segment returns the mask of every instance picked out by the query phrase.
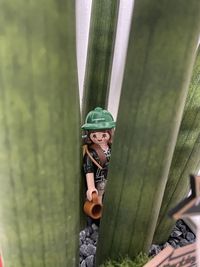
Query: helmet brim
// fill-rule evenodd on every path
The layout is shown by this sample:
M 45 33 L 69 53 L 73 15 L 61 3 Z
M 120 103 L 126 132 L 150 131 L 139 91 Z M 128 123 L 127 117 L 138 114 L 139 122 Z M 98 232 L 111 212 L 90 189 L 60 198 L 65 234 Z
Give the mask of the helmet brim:
M 103 122 L 101 123 L 96 124 L 94 123 L 88 123 L 84 124 L 81 128 L 84 130 L 103 130 L 115 128 L 116 123 L 114 122 Z

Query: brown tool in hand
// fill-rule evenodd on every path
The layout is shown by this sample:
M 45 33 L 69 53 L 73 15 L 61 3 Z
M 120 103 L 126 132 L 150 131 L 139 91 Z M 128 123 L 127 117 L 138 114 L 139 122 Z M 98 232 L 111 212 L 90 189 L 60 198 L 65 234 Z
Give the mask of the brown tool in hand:
M 93 192 L 92 195 L 92 201 L 86 200 L 84 206 L 84 212 L 89 216 L 94 219 L 98 219 L 101 218 L 103 205 L 99 203 L 98 198 L 98 196 L 96 192 Z

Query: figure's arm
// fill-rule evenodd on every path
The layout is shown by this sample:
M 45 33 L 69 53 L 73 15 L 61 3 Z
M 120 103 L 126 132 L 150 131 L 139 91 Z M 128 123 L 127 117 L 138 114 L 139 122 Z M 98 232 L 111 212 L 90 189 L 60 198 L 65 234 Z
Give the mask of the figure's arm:
M 88 154 L 85 154 L 83 161 L 84 172 L 86 177 L 87 190 L 86 195 L 87 198 L 90 202 L 92 199 L 92 193 L 95 192 L 98 194 L 98 192 L 96 188 L 95 187 L 95 179 L 94 175 L 95 171 L 95 167 L 93 162 L 89 156 Z M 94 152 L 92 151 L 90 151 L 92 157 L 94 157 Z
M 92 193 L 95 192 L 98 194 L 98 192 L 96 188 L 95 189 L 94 177 L 94 173 L 88 173 L 86 174 L 87 190 L 86 195 L 88 200 L 91 201 L 92 199 Z

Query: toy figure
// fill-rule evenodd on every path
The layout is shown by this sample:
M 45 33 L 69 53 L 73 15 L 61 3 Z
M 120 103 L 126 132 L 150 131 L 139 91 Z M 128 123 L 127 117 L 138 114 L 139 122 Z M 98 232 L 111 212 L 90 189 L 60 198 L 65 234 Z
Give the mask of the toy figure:
M 92 195 L 95 191 L 98 196 L 98 202 L 102 205 L 102 199 L 104 192 L 107 180 L 107 175 L 109 162 L 111 154 L 111 147 L 112 139 L 115 123 L 111 114 L 107 111 L 98 107 L 88 113 L 85 123 L 82 128 L 85 132 L 86 138 L 85 143 L 87 144 L 86 148 L 86 152 L 83 160 L 84 170 L 86 177 L 87 190 L 86 195 L 88 200 L 91 201 L 92 199 Z

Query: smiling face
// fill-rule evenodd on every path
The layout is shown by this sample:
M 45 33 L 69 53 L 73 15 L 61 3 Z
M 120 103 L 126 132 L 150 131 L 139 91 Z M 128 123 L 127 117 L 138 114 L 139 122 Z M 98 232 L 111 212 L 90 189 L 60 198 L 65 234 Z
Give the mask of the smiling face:
M 100 145 L 108 144 L 110 138 L 110 134 L 108 132 L 104 131 L 100 131 L 98 132 L 93 132 L 90 134 L 90 138 L 93 143 Z

